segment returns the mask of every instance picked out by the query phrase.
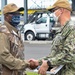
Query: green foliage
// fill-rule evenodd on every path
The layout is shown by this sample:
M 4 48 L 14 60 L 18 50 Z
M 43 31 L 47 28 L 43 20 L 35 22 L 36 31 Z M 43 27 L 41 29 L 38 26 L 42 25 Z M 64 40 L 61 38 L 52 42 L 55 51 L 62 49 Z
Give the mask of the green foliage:
M 27 75 L 40 75 L 38 73 L 32 72 L 26 72 Z

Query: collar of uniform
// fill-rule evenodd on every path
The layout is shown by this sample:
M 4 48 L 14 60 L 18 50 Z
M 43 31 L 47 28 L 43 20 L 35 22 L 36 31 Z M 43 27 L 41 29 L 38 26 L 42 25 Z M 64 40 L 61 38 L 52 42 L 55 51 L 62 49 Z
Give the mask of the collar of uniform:
M 6 25 L 6 26 L 11 33 L 13 30 L 17 33 L 19 31 L 17 29 L 8 23 L 9 22 L 4 21 L 4 25 Z
M 22 37 L 18 34 L 16 33 L 20 32 L 14 27 L 8 23 L 9 22 L 4 21 L 4 25 L 8 28 L 9 32 L 15 35 L 19 38 Z

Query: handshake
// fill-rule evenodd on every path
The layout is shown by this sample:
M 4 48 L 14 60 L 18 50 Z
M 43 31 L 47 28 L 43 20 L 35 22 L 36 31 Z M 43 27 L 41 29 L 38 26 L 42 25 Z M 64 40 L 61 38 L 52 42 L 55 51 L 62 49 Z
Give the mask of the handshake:
M 39 64 L 38 60 L 32 59 L 28 60 L 29 64 L 30 62 L 29 68 L 33 70 L 34 69 L 38 67 L 39 65 Z
M 42 64 L 41 64 L 39 69 L 38 70 L 38 74 L 45 75 L 46 75 L 46 71 L 50 68 L 48 67 L 51 67 L 51 63 L 48 61 L 42 60 Z M 29 68 L 33 70 L 34 69 L 38 67 L 39 65 L 39 61 L 34 59 L 31 59 L 27 61 L 30 63 Z

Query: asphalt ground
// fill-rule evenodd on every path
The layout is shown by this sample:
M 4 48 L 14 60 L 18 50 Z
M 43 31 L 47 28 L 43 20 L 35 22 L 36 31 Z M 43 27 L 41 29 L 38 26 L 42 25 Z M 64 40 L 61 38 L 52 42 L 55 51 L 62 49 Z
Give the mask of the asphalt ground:
M 50 51 L 51 44 L 49 43 L 45 43 L 41 42 L 37 43 L 32 43 L 26 42 L 24 43 L 24 47 L 25 51 L 24 49 L 25 57 L 25 59 L 29 59 L 33 58 L 38 59 L 48 55 L 49 54 L 51 50 Z

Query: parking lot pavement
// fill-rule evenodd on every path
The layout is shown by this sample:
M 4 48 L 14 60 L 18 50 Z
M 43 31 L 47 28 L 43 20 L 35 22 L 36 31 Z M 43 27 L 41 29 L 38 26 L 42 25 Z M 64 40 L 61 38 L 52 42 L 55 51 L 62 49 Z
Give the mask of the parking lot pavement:
M 24 43 L 35 44 L 45 44 L 52 43 L 52 41 L 46 41 L 48 40 L 44 41 L 40 40 L 41 41 L 36 40 L 34 41 L 24 41 Z

